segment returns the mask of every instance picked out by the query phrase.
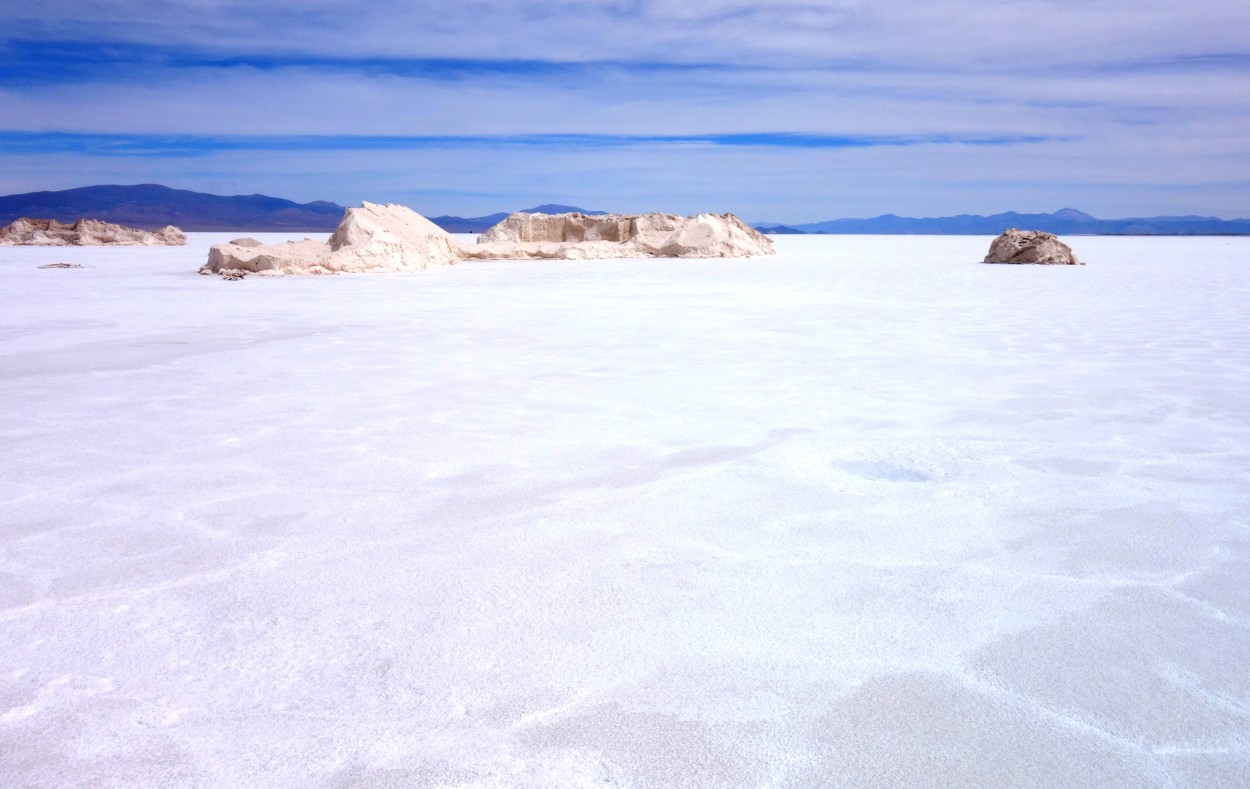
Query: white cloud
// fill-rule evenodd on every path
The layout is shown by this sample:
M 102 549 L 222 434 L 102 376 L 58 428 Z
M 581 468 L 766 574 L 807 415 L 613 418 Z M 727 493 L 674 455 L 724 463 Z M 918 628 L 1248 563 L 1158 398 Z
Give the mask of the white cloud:
M 299 2 L 158 2 L 151 0 L 87 4 L 53 0 L 37 5 L 14 8 L 5 13 L 23 35 L 203 45 L 216 51 L 277 52 L 350 56 L 512 58 L 667 61 L 806 65 L 849 57 L 899 64 L 962 64 L 990 68 L 1045 70 L 1064 66 L 1246 51 L 1245 29 L 1250 29 L 1250 6 L 1239 0 L 1205 0 L 1200 8 L 1161 0 L 1087 3 L 1082 0 L 1037 0 L 1009 3 L 962 0 L 940 3 L 893 0 L 845 2 L 634 2 L 471 0 L 456 3 L 387 2 L 347 6 L 326 0 Z

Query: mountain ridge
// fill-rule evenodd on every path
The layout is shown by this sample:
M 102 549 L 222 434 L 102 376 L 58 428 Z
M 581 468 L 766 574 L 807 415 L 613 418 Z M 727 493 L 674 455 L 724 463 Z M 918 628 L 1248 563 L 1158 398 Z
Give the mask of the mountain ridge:
M 1117 219 L 1100 219 L 1077 209 L 1064 208 L 1049 214 L 1028 214 L 1005 212 L 986 216 L 969 214 L 940 217 L 915 218 L 886 214 L 870 218 L 846 218 L 813 223 L 788 224 L 788 228 L 811 234 L 976 235 L 996 235 L 1011 227 L 1068 235 L 1250 235 L 1250 219 L 1225 220 L 1214 217 L 1190 216 L 1164 216 Z M 763 232 L 769 232 L 780 225 L 767 223 L 754 225 Z
M 221 231 L 284 232 L 332 232 L 341 220 L 346 207 L 322 199 L 303 204 L 262 194 L 224 196 L 173 188 L 158 184 L 98 185 L 55 191 L 42 191 L 0 196 L 0 227 L 22 217 L 50 219 L 68 223 L 80 218 L 89 218 L 147 230 L 173 225 L 187 232 Z M 507 217 L 510 211 L 479 217 L 442 216 L 430 219 L 449 232 L 480 233 Z M 579 212 L 594 215 L 606 213 L 557 204 L 544 204 L 523 211 L 550 213 Z
M 259 194 L 223 196 L 172 188 L 157 184 L 99 185 L 58 191 L 48 191 L 0 196 L 0 225 L 6 225 L 22 216 L 71 222 L 79 218 L 89 218 L 149 230 L 173 224 L 185 231 L 222 231 L 243 229 L 295 232 L 333 230 L 341 219 L 344 208 L 326 200 L 303 204 Z
M 430 217 L 430 221 L 447 231 L 451 233 L 481 233 L 507 218 L 512 212 L 501 212 L 478 217 L 464 217 L 447 215 L 435 217 Z M 608 212 L 596 210 L 588 210 L 572 206 L 557 204 L 543 204 L 532 208 L 522 209 L 518 212 L 551 214 L 566 213 L 580 213 L 588 215 L 602 215 Z

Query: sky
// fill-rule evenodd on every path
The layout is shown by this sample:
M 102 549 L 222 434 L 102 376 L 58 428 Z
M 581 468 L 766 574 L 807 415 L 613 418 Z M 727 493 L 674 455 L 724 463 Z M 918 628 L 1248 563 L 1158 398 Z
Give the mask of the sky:
M 479 215 L 553 202 L 614 211 L 733 211 L 749 221 L 809 222 L 841 217 L 1051 211 L 1070 206 L 1103 218 L 1162 215 L 1250 216 L 1250 6 L 1246 0 L 1110 0 L 791 2 L 597 0 L 402 2 L 159 0 L 46 0 L 40 3 L 0 2 L 0 195 L 108 183 L 153 183 L 220 194 L 262 193 L 297 200 L 400 202 L 424 214 Z

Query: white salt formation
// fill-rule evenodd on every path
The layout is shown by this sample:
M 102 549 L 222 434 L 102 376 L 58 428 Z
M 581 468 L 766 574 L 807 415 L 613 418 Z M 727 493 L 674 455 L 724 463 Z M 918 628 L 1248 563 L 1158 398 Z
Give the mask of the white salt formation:
M 178 246 L 186 244 L 186 238 L 181 230 L 173 226 L 166 226 L 153 232 L 91 219 L 79 219 L 72 223 L 64 223 L 51 219 L 34 219 L 22 217 L 0 230 L 0 245 L 96 246 L 126 245 L 139 246 Z
M 346 210 L 343 221 L 326 243 L 307 239 L 268 246 L 248 237 L 213 246 L 201 274 L 219 274 L 233 280 L 254 273 L 272 275 L 410 271 L 454 264 L 465 259 L 588 259 L 669 257 L 692 258 L 732 258 L 774 253 L 772 241 L 731 214 L 704 214 L 688 217 L 657 213 L 640 215 L 514 214 L 484 233 L 477 244 L 461 245 L 439 227 L 405 206 L 366 203 Z
M 989 251 L 983 262 L 988 263 L 1078 265 L 1085 265 L 1076 258 L 1071 249 L 1052 234 L 1040 231 L 1026 231 L 1010 228 L 995 239 L 992 243 Z
M 524 259 L 528 258 L 575 259 L 654 257 L 695 258 L 734 258 L 775 253 L 772 241 L 731 214 L 704 214 L 688 217 L 659 213 L 636 215 L 535 214 L 515 213 L 479 236 L 477 245 L 464 248 L 466 257 L 478 259 Z
M 307 239 L 268 246 L 248 237 L 211 247 L 207 264 L 199 270 L 201 274 L 220 274 L 228 278 L 238 278 L 250 273 L 273 275 L 412 271 L 455 264 L 462 258 L 458 244 L 443 230 L 407 207 L 391 204 L 381 205 L 365 202 L 360 207 L 347 209 L 339 226 L 325 243 Z
M 460 261 L 459 246 L 448 233 L 419 214 L 406 207 L 392 204 L 380 205 L 363 202 L 360 208 L 347 210 L 342 221 L 330 238 L 329 244 L 336 257 L 335 264 L 343 271 L 409 270 L 451 265 Z

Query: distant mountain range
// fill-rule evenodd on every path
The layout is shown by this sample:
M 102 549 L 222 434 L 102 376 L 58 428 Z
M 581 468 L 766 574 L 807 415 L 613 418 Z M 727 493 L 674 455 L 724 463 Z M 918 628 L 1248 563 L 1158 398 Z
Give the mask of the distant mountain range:
M 71 222 L 82 216 L 149 230 L 172 224 L 186 231 L 330 232 L 339 224 L 345 208 L 325 200 L 302 204 L 263 195 L 219 196 L 151 184 L 124 186 L 110 185 L 12 195 L 0 197 L 0 227 L 22 216 Z M 867 219 L 839 219 L 807 224 L 756 223 L 755 228 L 775 234 L 860 234 L 997 235 L 1010 226 L 1067 235 L 1250 235 L 1250 219 L 1224 220 L 1212 217 L 1172 216 L 1103 220 L 1069 207 L 1050 214 L 1001 213 L 989 216 L 967 215 L 933 218 L 908 218 L 889 214 Z M 439 216 L 430 220 L 452 233 L 481 233 L 508 216 L 503 212 L 477 217 Z M 605 214 L 566 205 L 548 204 L 520 210 L 527 212 Z
M 113 185 L 92 186 L 66 190 L 19 194 L 0 197 L 0 227 L 22 217 L 50 219 L 66 222 L 85 217 L 150 230 L 173 224 L 185 231 L 244 231 L 303 232 L 333 231 L 343 217 L 344 207 L 330 202 L 320 201 L 303 204 L 263 195 L 221 196 L 171 188 L 154 184 L 125 186 Z M 435 223 L 452 233 L 480 233 L 507 217 L 507 212 L 480 217 L 443 216 L 430 218 Z M 605 213 L 556 204 L 547 204 L 522 210 L 533 213 L 578 212 L 597 215 Z
M 767 234 L 782 235 L 805 234 L 805 231 L 784 225 L 761 224 L 754 226 L 758 229 Z
M 497 213 L 484 216 L 467 218 L 455 216 L 441 216 L 428 218 L 434 223 L 450 233 L 481 233 L 507 218 L 510 213 Z M 602 215 L 608 212 L 582 209 L 577 207 L 555 204 L 544 204 L 533 208 L 521 209 L 523 213 L 543 213 L 547 214 L 570 213 L 574 212 L 589 215 Z
M 246 230 L 286 232 L 313 231 L 332 231 L 341 220 L 344 208 L 333 203 L 321 201 L 299 204 L 288 200 L 260 195 L 221 196 L 171 188 L 153 184 L 92 186 L 60 191 L 37 192 L 0 197 L 0 227 L 22 216 L 68 222 L 84 217 L 150 230 L 172 224 L 185 231 L 215 231 Z
M 1050 214 L 1024 214 L 1009 212 L 989 216 L 971 215 L 931 218 L 910 218 L 889 214 L 867 219 L 839 219 L 807 224 L 782 225 L 771 223 L 759 223 L 754 226 L 765 233 L 846 234 L 995 235 L 1010 227 L 1069 235 L 1250 235 L 1250 219 L 1223 220 L 1213 217 L 1187 216 L 1169 216 L 1103 220 L 1069 207 Z

